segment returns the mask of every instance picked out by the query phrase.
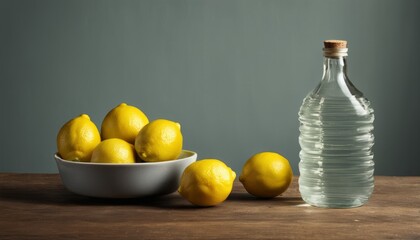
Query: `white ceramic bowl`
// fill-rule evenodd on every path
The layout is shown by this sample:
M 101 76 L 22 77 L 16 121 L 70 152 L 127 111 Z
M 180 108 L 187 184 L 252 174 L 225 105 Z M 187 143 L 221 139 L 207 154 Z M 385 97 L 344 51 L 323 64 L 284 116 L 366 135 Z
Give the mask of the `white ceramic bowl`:
M 170 161 L 149 163 L 119 164 L 80 162 L 68 161 L 61 158 L 56 154 L 54 155 L 63 185 L 70 191 L 77 194 L 93 197 L 112 198 L 131 198 L 152 196 L 169 194 L 177 190 L 182 173 L 187 166 L 196 161 L 197 157 L 196 153 L 191 151 L 183 150 L 178 159 Z

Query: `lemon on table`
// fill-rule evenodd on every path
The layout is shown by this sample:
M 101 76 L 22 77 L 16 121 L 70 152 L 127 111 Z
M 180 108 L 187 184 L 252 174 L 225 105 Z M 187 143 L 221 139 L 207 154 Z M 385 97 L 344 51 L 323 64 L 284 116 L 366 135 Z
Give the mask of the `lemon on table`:
M 290 184 L 293 176 L 293 172 L 287 159 L 277 153 L 271 152 L 261 152 L 251 157 L 245 164 L 239 179 L 247 191 L 249 193 L 257 197 L 270 198 L 277 196 L 286 191 Z
M 181 128 L 180 124 L 175 122 L 163 119 L 158 119 L 151 122 L 142 128 L 138 134 L 135 140 L 135 148 L 138 155 L 141 159 L 147 162 L 155 162 L 172 160 L 176 159 L 180 154 L 182 150 L 183 141 L 183 137 L 181 132 Z
M 134 163 L 136 158 L 136 154 L 133 145 L 121 139 L 113 138 L 102 141 L 96 148 L 95 148 L 92 155 L 91 162 L 100 163 Z
M 226 164 L 219 160 L 215 159 L 205 159 L 193 163 L 186 168 L 183 173 L 178 191 L 182 197 L 183 197 L 193 204 L 200 206 L 214 206 L 224 201 L 228 197 L 232 190 L 234 180 L 236 176 L 235 172 L 230 169 Z
M 146 115 L 139 109 L 133 106 L 127 105 L 126 103 L 122 103 L 111 110 L 105 117 L 102 123 L 101 129 L 102 139 L 119 138 L 124 140 L 129 143 L 134 144 L 135 139 L 138 133 L 149 121 Z
M 73 119 L 72 119 L 63 125 L 59 131 L 56 139 L 58 152 L 63 159 L 77 161 L 81 161 L 85 162 L 90 161 L 91 156 L 94 149 L 101 141 L 100 134 L 95 124 L 92 122 L 87 114 L 83 114 Z

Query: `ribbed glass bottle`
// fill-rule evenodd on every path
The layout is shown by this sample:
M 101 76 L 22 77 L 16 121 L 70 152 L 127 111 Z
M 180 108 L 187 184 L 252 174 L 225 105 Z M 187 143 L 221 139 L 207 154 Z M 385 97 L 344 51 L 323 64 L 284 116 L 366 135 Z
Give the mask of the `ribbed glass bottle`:
M 374 186 L 374 167 L 372 147 L 374 143 L 373 126 L 374 114 L 369 102 L 357 88 L 348 79 L 346 71 L 347 41 L 329 40 L 324 42 L 324 70 L 322 80 L 318 86 L 311 92 L 305 98 L 299 112 L 300 130 L 299 142 L 301 147 L 299 169 L 300 173 L 299 184 L 299 189 L 304 201 L 314 206 L 332 208 L 347 208 L 361 206 L 368 200 L 372 193 Z

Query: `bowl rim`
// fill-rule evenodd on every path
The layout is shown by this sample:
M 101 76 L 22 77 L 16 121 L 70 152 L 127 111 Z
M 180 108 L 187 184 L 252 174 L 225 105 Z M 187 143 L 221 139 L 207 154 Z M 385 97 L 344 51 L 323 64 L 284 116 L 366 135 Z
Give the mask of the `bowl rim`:
M 58 161 L 63 162 L 61 163 L 80 165 L 101 166 L 143 166 L 149 165 L 147 166 L 154 165 L 160 165 L 178 162 L 184 161 L 189 158 L 195 158 L 197 157 L 197 153 L 193 151 L 189 150 L 182 150 L 180 154 L 185 153 L 189 154 L 189 156 L 183 158 L 179 158 L 174 160 L 163 161 L 159 162 L 146 162 L 126 163 L 102 163 L 84 162 L 76 161 L 66 160 L 60 157 L 57 151 L 54 155 L 54 158 Z

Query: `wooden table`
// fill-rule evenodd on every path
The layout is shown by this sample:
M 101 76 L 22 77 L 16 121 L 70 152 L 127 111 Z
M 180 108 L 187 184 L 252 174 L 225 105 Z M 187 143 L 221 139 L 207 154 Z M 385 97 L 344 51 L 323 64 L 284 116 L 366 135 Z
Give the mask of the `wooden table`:
M 325 209 L 312 207 L 305 204 L 300 197 L 296 177 L 289 189 L 283 196 L 268 200 L 257 199 L 247 194 L 240 182 L 235 182 L 234 189 L 228 200 L 216 207 L 198 208 L 191 205 L 176 193 L 159 198 L 118 200 L 89 198 L 70 193 L 62 186 L 59 176 L 55 174 L 14 174 L 0 173 L 0 239 L 420 239 L 420 177 L 376 177 L 376 186 L 373 196 L 365 206 L 351 209 Z

